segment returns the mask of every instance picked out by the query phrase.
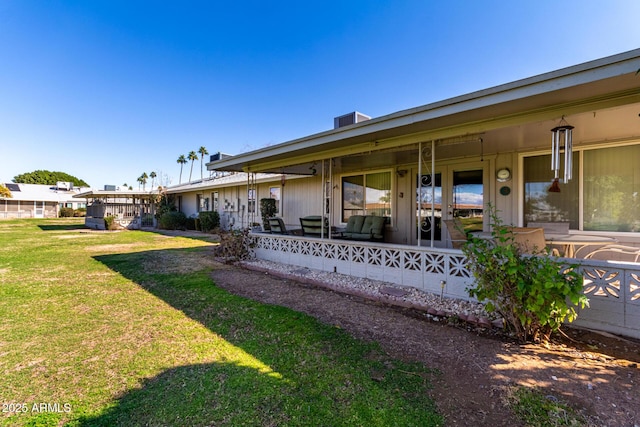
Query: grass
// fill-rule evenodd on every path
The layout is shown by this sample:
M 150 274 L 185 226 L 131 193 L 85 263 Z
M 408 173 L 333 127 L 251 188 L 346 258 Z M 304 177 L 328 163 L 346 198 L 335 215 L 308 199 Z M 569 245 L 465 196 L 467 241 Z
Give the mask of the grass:
M 533 427 L 579 426 L 583 426 L 586 423 L 583 417 L 565 403 L 553 396 L 545 395 L 541 390 L 520 386 L 511 389 L 507 399 L 511 408 L 518 418 L 528 426 Z
M 81 219 L 9 220 L 0 222 L 0 372 L 2 376 L 0 425 L 14 426 L 254 425 L 413 426 L 443 425 L 428 395 L 432 372 L 424 366 L 391 359 L 376 344 L 356 340 L 342 330 L 286 308 L 262 304 L 230 294 L 214 285 L 208 273 L 217 265 L 211 261 L 210 242 L 145 232 L 89 232 L 80 228 Z

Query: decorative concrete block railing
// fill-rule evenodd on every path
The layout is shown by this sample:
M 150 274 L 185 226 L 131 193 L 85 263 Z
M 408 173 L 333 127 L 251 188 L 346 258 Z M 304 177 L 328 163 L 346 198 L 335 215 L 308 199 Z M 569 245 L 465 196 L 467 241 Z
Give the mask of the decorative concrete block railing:
M 254 233 L 254 251 L 257 258 L 270 261 L 394 283 L 453 298 L 470 299 L 465 289 L 473 284 L 473 278 L 466 266 L 466 258 L 459 250 L 376 243 L 285 236 Z M 572 263 L 579 263 L 584 279 L 584 292 L 590 300 L 590 308 L 580 310 L 576 325 L 640 338 L 640 265 L 590 260 L 567 260 Z

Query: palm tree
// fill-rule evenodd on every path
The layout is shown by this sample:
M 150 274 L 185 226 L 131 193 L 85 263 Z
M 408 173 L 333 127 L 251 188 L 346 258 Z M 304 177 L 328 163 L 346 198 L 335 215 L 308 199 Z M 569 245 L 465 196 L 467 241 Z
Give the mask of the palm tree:
M 180 175 L 179 184 L 181 184 L 181 179 L 183 167 L 183 165 L 187 163 L 187 159 L 186 159 L 185 155 L 180 155 L 178 159 L 177 160 L 177 164 L 178 162 L 181 166 L 180 167 Z
M 146 191 L 146 183 L 149 177 L 146 172 L 143 172 L 142 176 L 141 174 L 142 181 L 141 181 L 143 185 L 143 191 Z
M 191 151 L 188 155 L 188 160 L 192 161 L 191 162 L 191 167 L 189 181 L 190 183 L 192 178 L 192 173 L 193 165 L 194 161 L 199 159 L 198 158 L 197 154 L 195 151 Z
M 155 182 L 155 177 L 156 179 L 157 175 L 155 171 L 152 171 L 149 176 L 150 176 L 152 180 L 151 187 L 153 190 Z
M 142 176 L 141 176 L 137 178 L 137 180 L 139 184 L 139 189 L 140 191 L 140 187 L 142 183 L 142 178 L 143 180 Z
M 198 152 L 201 156 L 200 155 L 201 163 L 201 180 L 203 180 L 203 164 L 204 156 L 208 154 L 209 154 L 207 150 L 204 146 L 201 146 L 198 151 Z

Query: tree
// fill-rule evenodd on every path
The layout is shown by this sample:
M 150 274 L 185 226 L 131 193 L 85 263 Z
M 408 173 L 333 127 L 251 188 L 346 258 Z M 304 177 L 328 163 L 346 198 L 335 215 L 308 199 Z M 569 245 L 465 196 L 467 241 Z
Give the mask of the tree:
M 183 165 L 187 163 L 187 159 L 186 159 L 185 155 L 180 155 L 178 159 L 177 158 L 177 163 L 180 164 L 180 173 L 179 184 L 181 184 L 181 178 L 183 169 Z
M 5 185 L 1 184 L 0 185 L 0 198 L 12 198 L 12 194 L 11 192 Z
M 152 171 L 149 176 L 152 180 L 151 186 L 152 190 L 155 186 L 155 179 L 157 176 L 156 172 L 154 171 Z
M 89 187 L 89 185 L 83 180 L 63 172 L 59 172 L 55 171 L 53 172 L 46 170 L 38 170 L 17 175 L 12 179 L 14 183 L 36 184 L 49 185 L 55 185 L 59 182 L 71 182 L 74 186 Z
M 203 180 L 203 164 L 204 156 L 208 154 L 209 154 L 207 150 L 204 146 L 201 146 L 198 151 L 199 155 L 200 153 L 201 165 L 201 180 Z
M 189 181 L 190 183 L 192 179 L 192 174 L 193 164 L 195 160 L 198 160 L 198 157 L 196 152 L 195 151 L 191 151 L 188 155 L 188 158 L 191 162 L 191 167 Z
M 141 174 L 142 182 L 141 180 L 143 187 L 143 191 L 146 191 L 146 184 L 149 176 L 148 175 L 146 172 L 143 172 L 142 176 Z

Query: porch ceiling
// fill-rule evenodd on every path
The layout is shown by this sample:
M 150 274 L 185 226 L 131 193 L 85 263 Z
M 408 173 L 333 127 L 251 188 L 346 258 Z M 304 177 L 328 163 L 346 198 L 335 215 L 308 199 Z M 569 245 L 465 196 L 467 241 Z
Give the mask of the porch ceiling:
M 438 159 L 480 155 L 479 134 L 484 141 L 483 148 L 485 154 L 547 148 L 550 138 L 550 129 L 556 126 L 562 115 L 574 127 L 574 143 L 578 145 L 640 136 L 640 76 L 635 74 L 640 67 L 640 49 L 633 51 L 432 104 L 396 113 L 353 125 L 302 138 L 207 164 L 209 170 L 216 170 L 307 174 L 314 162 L 324 159 L 341 158 L 345 167 L 370 168 L 384 165 L 408 163 L 412 155 L 411 145 L 423 141 L 443 141 L 455 137 L 463 141 L 466 134 L 469 138 L 468 144 L 441 144 L 435 153 Z

